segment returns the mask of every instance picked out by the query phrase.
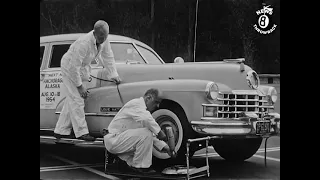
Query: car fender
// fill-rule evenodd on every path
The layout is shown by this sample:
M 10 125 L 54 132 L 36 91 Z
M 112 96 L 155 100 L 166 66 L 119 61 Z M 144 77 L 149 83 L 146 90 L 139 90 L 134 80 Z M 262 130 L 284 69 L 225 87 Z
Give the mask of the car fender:
M 89 91 L 88 97 L 86 98 L 84 102 L 85 104 L 85 112 L 95 112 L 100 109 L 101 105 L 102 107 L 104 105 L 100 103 L 105 101 L 108 100 L 108 104 L 112 104 L 114 106 L 118 107 L 122 107 L 122 104 L 120 103 L 119 94 L 117 90 L 117 86 L 113 83 L 109 83 L 111 84 L 109 86 L 94 88 L 88 89 Z M 58 104 L 56 110 L 56 114 L 60 112 L 61 112 L 62 109 L 64 104 L 65 96 Z

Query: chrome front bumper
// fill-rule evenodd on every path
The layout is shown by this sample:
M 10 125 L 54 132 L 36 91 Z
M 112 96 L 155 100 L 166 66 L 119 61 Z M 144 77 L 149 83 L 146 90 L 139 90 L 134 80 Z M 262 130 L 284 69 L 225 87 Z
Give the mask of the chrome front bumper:
M 203 118 L 199 121 L 191 121 L 191 125 L 194 130 L 198 133 L 206 135 L 239 135 L 262 136 L 280 136 L 280 113 L 269 113 L 265 115 L 261 118 L 258 118 L 258 115 L 254 113 L 244 113 L 244 116 L 236 119 L 222 118 L 209 118 L 207 117 Z M 270 121 L 271 126 L 270 129 L 270 133 L 260 134 L 256 134 L 256 123 L 262 121 Z

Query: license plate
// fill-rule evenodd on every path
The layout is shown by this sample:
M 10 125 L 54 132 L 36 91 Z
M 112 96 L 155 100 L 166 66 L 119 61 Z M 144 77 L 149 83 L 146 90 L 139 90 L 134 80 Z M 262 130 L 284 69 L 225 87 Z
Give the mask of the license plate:
M 259 122 L 259 120 L 256 124 L 256 134 L 263 134 L 270 133 L 270 121 L 263 121 Z

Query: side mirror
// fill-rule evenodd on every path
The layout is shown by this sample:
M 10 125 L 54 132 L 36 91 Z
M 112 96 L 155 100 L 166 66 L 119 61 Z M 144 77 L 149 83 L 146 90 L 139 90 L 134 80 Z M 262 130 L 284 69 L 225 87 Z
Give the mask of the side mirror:
M 174 59 L 174 63 L 184 63 L 184 62 L 183 58 L 179 57 L 177 57 Z

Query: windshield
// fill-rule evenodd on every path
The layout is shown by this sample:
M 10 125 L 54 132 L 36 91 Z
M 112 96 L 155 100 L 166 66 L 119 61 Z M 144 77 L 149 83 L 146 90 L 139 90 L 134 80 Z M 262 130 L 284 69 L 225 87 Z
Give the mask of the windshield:
M 149 65 L 150 64 L 163 64 L 162 62 L 155 53 L 148 49 L 139 45 L 137 45 L 138 50 L 139 50 L 146 59 Z
M 116 64 L 117 63 L 125 64 L 127 63 L 146 64 L 146 63 L 133 45 L 132 43 L 124 43 L 112 42 L 111 44 L 111 48 L 113 52 Z

